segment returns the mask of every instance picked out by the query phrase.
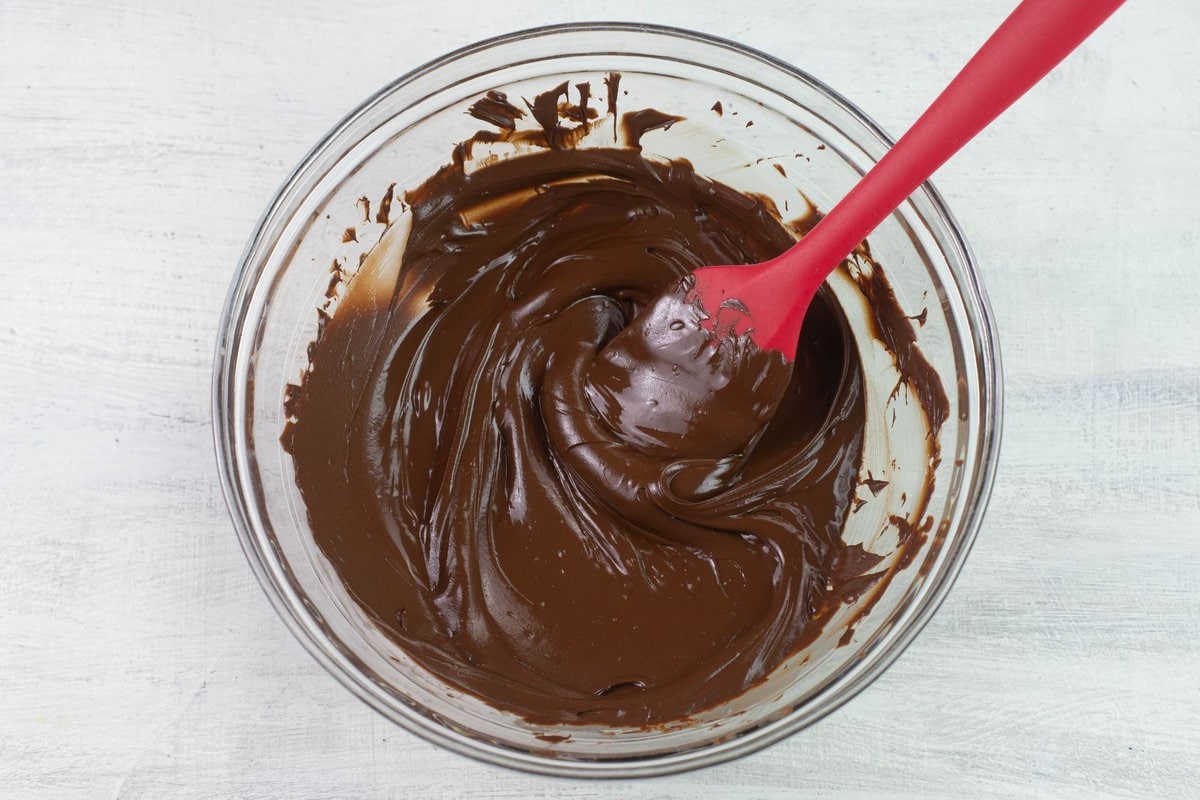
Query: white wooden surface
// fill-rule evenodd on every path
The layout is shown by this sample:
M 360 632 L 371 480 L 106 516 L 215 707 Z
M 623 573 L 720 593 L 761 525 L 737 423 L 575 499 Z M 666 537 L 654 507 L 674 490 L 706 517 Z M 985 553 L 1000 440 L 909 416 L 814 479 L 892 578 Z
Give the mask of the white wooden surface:
M 757 0 L 753 2 L 608 0 L 605 4 L 346 2 L 209 3 L 0 0 L 0 770 L 2 798 L 636 797 L 1196 797 L 1200 786 L 1200 286 L 1200 48 L 1200 5 L 1193 0 L 1135 0 L 1053 77 L 938 177 L 981 261 L 1001 330 L 1007 376 L 1006 436 L 999 479 L 984 530 L 954 593 L 924 634 L 883 678 L 833 717 L 767 752 L 716 769 L 636 783 L 587 783 L 537 778 L 481 765 L 428 745 L 381 719 L 322 672 L 278 622 L 243 561 L 216 482 L 209 416 L 210 361 L 218 312 L 242 247 L 277 184 L 332 122 L 389 79 L 448 49 L 520 26 L 599 17 L 667 22 L 734 37 L 802 66 L 843 91 L 892 131 L 901 131 L 1013 3 L 1009 0 Z

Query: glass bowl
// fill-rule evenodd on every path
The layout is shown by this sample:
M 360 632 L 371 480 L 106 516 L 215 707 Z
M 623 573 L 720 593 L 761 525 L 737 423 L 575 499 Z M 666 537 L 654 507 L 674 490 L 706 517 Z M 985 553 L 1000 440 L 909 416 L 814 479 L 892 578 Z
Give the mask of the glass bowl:
M 923 417 L 898 386 L 894 360 L 872 336 L 864 299 L 847 268 L 834 274 L 829 284 L 851 323 L 869 386 L 864 471 L 889 482 L 849 522 L 843 536 L 887 557 L 888 579 L 831 619 L 822 636 L 742 697 L 680 723 L 647 730 L 533 725 L 438 680 L 383 636 L 347 594 L 311 538 L 289 458 L 280 445 L 287 385 L 298 381 L 317 330 L 317 309 L 327 302 L 332 261 L 352 267 L 386 227 L 360 201 L 418 185 L 450 157 L 452 145 L 482 127 L 464 109 L 489 89 L 527 98 L 565 80 L 599 83 L 610 70 L 623 73 L 621 103 L 627 109 L 655 106 L 690 120 L 645 138 L 647 156 L 687 154 L 702 174 L 785 201 L 805 197 L 826 210 L 887 150 L 890 140 L 871 120 L 833 90 L 793 67 L 736 43 L 683 30 L 644 25 L 597 23 L 548 27 L 510 34 L 456 51 L 407 74 L 369 99 L 331 130 L 284 183 L 254 232 L 233 283 L 220 327 L 214 378 L 214 429 L 223 489 L 246 555 L 264 590 L 289 628 L 324 667 L 356 695 L 392 721 L 438 745 L 490 762 L 550 775 L 623 777 L 656 775 L 716 763 L 749 753 L 804 728 L 840 706 L 882 673 L 927 622 L 949 590 L 978 530 L 994 474 L 1000 432 L 1000 367 L 993 323 L 969 249 L 939 194 L 927 183 L 869 237 L 871 251 L 913 322 L 919 345 L 941 380 L 951 406 L 934 454 Z M 902 559 L 897 514 L 929 532 Z M 910 498 L 929 471 L 935 479 L 923 509 Z

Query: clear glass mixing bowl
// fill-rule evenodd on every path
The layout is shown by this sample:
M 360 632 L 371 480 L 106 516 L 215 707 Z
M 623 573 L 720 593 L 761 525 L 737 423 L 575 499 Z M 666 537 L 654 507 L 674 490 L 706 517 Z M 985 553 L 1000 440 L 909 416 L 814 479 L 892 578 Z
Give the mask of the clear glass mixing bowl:
M 285 390 L 304 370 L 335 259 L 351 268 L 385 228 L 357 200 L 416 186 L 449 158 L 451 147 L 481 127 L 464 109 L 486 91 L 501 88 L 514 97 L 529 97 L 567 79 L 599 85 L 608 71 L 623 73 L 621 103 L 626 109 L 653 106 L 687 117 L 690 123 L 645 137 L 647 155 L 689 155 L 700 172 L 736 186 L 772 195 L 780 205 L 800 192 L 826 210 L 887 150 L 890 140 L 869 118 L 833 90 L 787 64 L 732 42 L 682 30 L 642 25 L 600 23 L 543 28 L 507 35 L 451 53 L 408 74 L 370 98 L 330 131 L 282 186 L 254 233 L 231 288 L 220 329 L 214 376 L 214 428 L 223 488 L 247 557 L 269 598 L 293 633 L 330 673 L 381 714 L 438 745 L 494 763 L 548 774 L 621 777 L 653 775 L 713 764 L 757 750 L 813 723 L 862 690 L 900 654 L 944 599 L 976 535 L 992 483 L 1000 432 L 1000 368 L 993 324 L 969 249 L 942 199 L 929 184 L 922 188 L 869 238 L 872 256 L 881 264 L 904 310 L 925 320 L 916 328 L 919 344 L 943 381 L 951 411 L 940 435 L 941 459 L 932 464 L 923 417 L 897 385 L 894 361 L 871 336 L 863 299 L 847 273 L 836 273 L 830 284 L 848 316 L 868 374 L 868 429 L 864 468 L 890 484 L 852 516 L 844 537 L 890 557 L 894 575 L 881 588 L 868 615 L 858 619 L 855 605 L 842 610 L 820 638 L 743 697 L 680 724 L 651 730 L 572 726 L 557 729 L 529 724 L 437 680 L 379 633 L 344 590 L 311 538 L 289 458 L 280 445 Z M 911 493 L 932 468 L 936 486 L 918 523 L 930 518 L 931 532 L 910 561 L 894 557 L 898 534 L 888 517 L 911 515 Z

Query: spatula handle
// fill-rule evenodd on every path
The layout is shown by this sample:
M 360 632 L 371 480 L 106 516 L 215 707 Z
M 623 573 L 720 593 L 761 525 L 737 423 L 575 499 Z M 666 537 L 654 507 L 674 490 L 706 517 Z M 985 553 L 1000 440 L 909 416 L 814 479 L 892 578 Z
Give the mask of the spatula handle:
M 808 235 L 806 262 L 811 257 L 835 266 L 949 158 L 1051 70 L 1110 16 L 1125 0 L 1023 0 L 911 128 Z

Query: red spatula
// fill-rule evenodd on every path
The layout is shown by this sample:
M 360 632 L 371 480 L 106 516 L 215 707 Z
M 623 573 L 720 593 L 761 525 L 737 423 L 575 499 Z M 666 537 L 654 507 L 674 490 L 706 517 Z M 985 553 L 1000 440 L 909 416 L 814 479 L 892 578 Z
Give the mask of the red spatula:
M 803 318 L 814 295 L 829 273 L 879 224 L 949 158 L 1036 83 L 1096 29 L 1125 0 L 1024 0 L 995 32 L 912 127 L 837 205 L 799 242 L 777 258 L 756 265 L 714 266 L 694 270 L 695 282 L 690 298 L 699 300 L 710 315 L 709 325 L 724 302 L 737 300 L 748 312 L 751 337 L 760 348 L 782 351 L 789 359 L 795 353 Z

